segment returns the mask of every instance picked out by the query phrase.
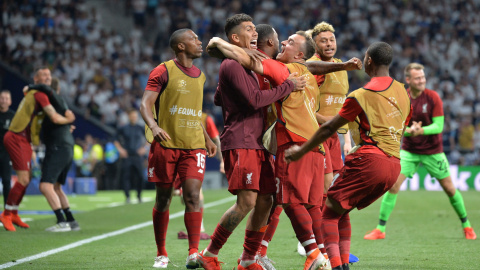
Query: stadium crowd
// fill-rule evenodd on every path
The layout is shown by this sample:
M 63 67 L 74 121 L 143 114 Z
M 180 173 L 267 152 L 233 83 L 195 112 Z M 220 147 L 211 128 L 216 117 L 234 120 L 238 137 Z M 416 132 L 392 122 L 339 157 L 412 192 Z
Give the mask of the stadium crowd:
M 395 0 L 391 1 L 383 0 L 318 1 L 300 0 L 231 1 L 197 0 L 170 1 L 166 0 L 127 0 L 122 8 L 124 20 L 131 20 L 133 30 L 123 37 L 104 22 L 102 8 L 118 4 L 115 0 L 102 2 L 93 7 L 84 0 L 47 0 L 43 1 L 25 0 L 5 0 L 1 6 L 0 53 L 2 61 L 27 77 L 31 77 L 34 67 L 47 64 L 55 75 L 61 79 L 62 92 L 67 100 L 78 107 L 88 116 L 100 119 L 104 124 L 114 127 L 120 127 L 128 122 L 126 111 L 130 108 L 138 108 L 151 70 L 161 62 L 174 57 L 168 46 L 168 37 L 174 30 L 185 27 L 193 28 L 205 46 L 213 36 L 224 37 L 223 26 L 225 19 L 232 14 L 243 12 L 252 15 L 256 23 L 269 23 L 277 29 L 281 41 L 298 29 L 307 30 L 323 19 L 335 25 L 339 56 L 345 61 L 353 57 L 362 57 L 368 44 L 379 39 L 392 45 L 396 55 L 391 70 L 392 77 L 403 82 L 403 68 L 410 62 L 424 63 L 428 75 L 427 88 L 436 90 L 443 99 L 445 115 L 444 149 L 453 164 L 480 165 L 480 66 L 479 62 L 480 18 L 476 15 L 480 10 L 480 2 L 471 0 L 439 1 L 433 3 Z M 204 110 L 214 115 L 217 125 L 222 126 L 220 108 L 213 105 L 213 96 L 218 77 L 219 61 L 206 55 L 194 62 L 207 76 L 204 99 Z M 362 71 L 351 74 L 350 89 L 355 89 L 363 85 L 367 79 Z

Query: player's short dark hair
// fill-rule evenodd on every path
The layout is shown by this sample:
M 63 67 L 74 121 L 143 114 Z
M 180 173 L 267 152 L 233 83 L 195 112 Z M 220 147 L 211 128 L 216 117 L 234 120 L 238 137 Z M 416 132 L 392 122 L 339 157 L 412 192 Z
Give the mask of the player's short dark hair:
M 0 94 L 7 93 L 11 95 L 11 91 L 7 89 L 4 89 L 0 91 Z
M 240 14 L 236 14 L 230 17 L 226 20 L 225 27 L 224 26 L 225 33 L 227 37 L 228 38 L 235 28 L 241 24 L 243 22 L 252 22 L 253 20 L 253 18 L 246 14 L 242 13 Z
M 182 37 L 185 32 L 190 31 L 192 30 L 187 28 L 181 28 L 183 29 L 179 29 L 172 33 L 172 34 L 170 37 L 169 44 L 171 49 L 177 52 L 178 48 L 177 47 L 180 42 L 181 44 Z
M 35 71 L 34 74 L 37 74 L 40 70 L 49 69 L 51 69 L 47 66 L 39 66 L 35 68 L 34 71 Z
M 388 43 L 382 42 L 376 42 L 372 44 L 371 44 L 367 50 L 367 52 L 371 58 L 373 62 L 377 65 L 383 65 L 388 66 L 391 64 L 393 57 L 393 49 Z
M 305 41 L 302 46 L 301 49 L 304 54 L 304 59 L 306 60 L 312 57 L 315 53 L 315 44 L 312 38 L 304 31 L 297 31 L 296 34 L 301 36 L 305 38 Z
M 268 24 L 258 24 L 260 25 L 256 25 L 256 30 L 258 34 L 257 44 L 258 43 L 265 42 L 269 39 L 273 37 L 273 35 L 275 32 L 274 27 Z

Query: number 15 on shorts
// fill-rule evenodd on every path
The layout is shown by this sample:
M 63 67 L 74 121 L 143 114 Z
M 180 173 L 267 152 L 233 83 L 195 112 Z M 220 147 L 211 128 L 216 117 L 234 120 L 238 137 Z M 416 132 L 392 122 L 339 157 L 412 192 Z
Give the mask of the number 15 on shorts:
M 206 155 L 201 153 L 198 153 L 196 154 L 197 158 L 197 167 L 198 167 L 202 169 L 206 168 L 205 167 L 205 159 Z

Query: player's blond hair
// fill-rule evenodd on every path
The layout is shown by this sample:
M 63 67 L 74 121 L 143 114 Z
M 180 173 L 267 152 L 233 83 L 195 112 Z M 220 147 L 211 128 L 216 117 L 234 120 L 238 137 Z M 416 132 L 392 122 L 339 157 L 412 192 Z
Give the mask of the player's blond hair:
M 335 31 L 334 27 L 330 24 L 324 21 L 321 21 L 323 22 L 317 24 L 312 30 L 312 31 L 311 35 L 313 39 L 314 38 L 319 34 L 323 32 L 325 32 L 329 31 L 333 33 L 335 32 Z
M 404 70 L 404 75 L 405 77 L 409 77 L 411 76 L 410 72 L 412 69 L 419 70 L 424 70 L 424 66 L 421 64 L 414 62 L 407 65 Z
M 308 37 L 312 38 L 312 35 L 313 29 L 308 29 L 310 30 L 306 30 L 305 33 Z

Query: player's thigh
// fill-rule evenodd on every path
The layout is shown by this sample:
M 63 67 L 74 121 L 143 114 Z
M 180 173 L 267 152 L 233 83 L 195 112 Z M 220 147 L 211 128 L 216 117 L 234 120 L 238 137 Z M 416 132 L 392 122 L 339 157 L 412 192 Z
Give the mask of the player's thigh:
M 30 170 L 31 166 L 32 147 L 26 138 L 20 135 L 16 134 L 12 132 L 7 132 L 4 137 L 4 145 L 11 159 L 12 163 L 12 167 L 17 171 L 26 171 Z
M 148 158 L 148 162 L 147 175 L 149 182 L 161 183 L 162 187 L 165 186 L 172 186 L 174 181 L 177 174 L 177 165 L 179 158 L 180 154 L 180 150 L 176 149 L 171 149 L 162 147 L 159 142 L 153 141 L 150 150 Z
M 422 158 L 422 163 L 425 167 L 430 175 L 438 180 L 443 179 L 449 176 L 450 176 L 449 163 L 445 154 L 443 153 L 437 153 L 439 154 L 425 155 Z
M 257 192 L 260 191 L 260 178 L 262 171 L 262 167 L 263 163 L 262 158 L 264 159 L 263 150 L 253 149 L 231 149 L 233 150 L 222 151 L 225 165 L 225 171 L 228 181 L 228 190 L 235 195 L 241 190 L 253 190 Z
M 421 161 L 421 159 L 420 155 L 412 153 L 409 152 L 404 150 L 400 150 L 400 154 L 401 172 L 404 175 L 408 178 L 412 177 L 415 173 L 416 172 Z
M 179 160 L 178 158 L 177 170 L 180 181 L 183 182 L 187 179 L 196 179 L 203 182 L 205 172 L 205 168 L 206 150 L 204 149 L 195 149 L 191 150 L 181 150 Z

